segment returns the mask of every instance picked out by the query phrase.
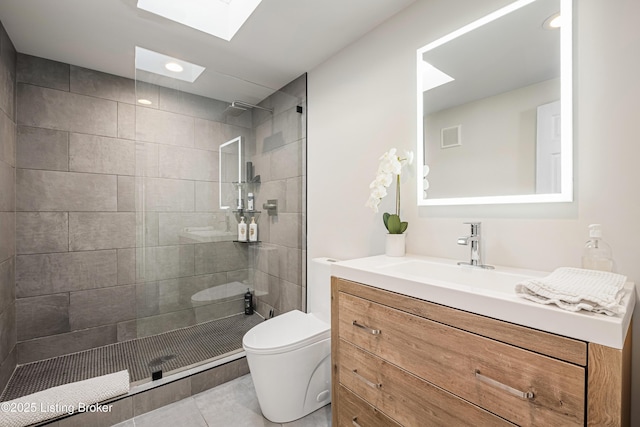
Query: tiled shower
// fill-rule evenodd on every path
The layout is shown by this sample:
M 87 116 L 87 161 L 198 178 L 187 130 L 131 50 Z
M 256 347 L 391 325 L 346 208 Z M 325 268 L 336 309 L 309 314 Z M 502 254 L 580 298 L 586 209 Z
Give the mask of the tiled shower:
M 255 110 L 233 118 L 224 113 L 230 103 L 192 94 L 179 87 L 165 87 L 14 52 L 7 34 L 2 30 L 0 80 L 0 174 L 2 178 L 0 198 L 0 389 L 4 388 L 15 366 L 188 327 L 243 313 L 243 292 L 219 292 L 220 297 L 205 301 L 191 298 L 198 292 L 239 282 L 254 292 L 257 313 L 263 317 L 305 307 L 305 292 L 306 74 L 262 100 L 259 105 L 273 109 L 273 113 Z M 220 209 L 218 181 L 219 145 L 239 135 L 243 138 L 245 160 L 252 162 L 262 181 L 253 187 L 257 211 L 269 200 L 278 200 L 277 215 L 259 214 L 259 244 L 234 243 L 237 217 L 230 209 Z M 228 233 L 224 238 L 205 241 L 190 238 L 184 231 L 197 226 Z M 143 106 L 136 102 L 142 96 L 152 104 Z

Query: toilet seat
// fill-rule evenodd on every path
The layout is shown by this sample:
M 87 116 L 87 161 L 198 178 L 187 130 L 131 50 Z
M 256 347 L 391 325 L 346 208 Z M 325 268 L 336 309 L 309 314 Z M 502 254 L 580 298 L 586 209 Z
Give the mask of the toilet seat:
M 243 338 L 243 346 L 245 350 L 257 354 L 277 354 L 292 351 L 326 339 L 330 339 L 330 325 L 311 314 L 307 314 L 297 310 L 293 310 L 264 322 L 252 328 Z

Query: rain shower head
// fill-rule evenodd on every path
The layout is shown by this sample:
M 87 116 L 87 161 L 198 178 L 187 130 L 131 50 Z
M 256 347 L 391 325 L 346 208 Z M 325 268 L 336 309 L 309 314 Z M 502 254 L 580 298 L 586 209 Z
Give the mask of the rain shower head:
M 250 109 L 255 108 L 273 113 L 273 109 L 259 106 L 241 101 L 236 100 L 229 105 L 224 112 L 225 114 L 233 116 L 238 116 Z

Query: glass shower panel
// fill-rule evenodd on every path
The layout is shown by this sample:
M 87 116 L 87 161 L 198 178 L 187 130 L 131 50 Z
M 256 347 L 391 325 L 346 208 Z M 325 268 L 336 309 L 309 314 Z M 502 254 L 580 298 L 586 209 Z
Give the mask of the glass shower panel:
M 139 380 L 146 380 L 156 371 L 170 372 L 206 362 L 214 358 L 242 353 L 241 339 L 246 331 L 270 314 L 302 308 L 304 237 L 304 179 L 306 75 L 279 91 L 206 70 L 193 84 L 136 69 L 136 165 L 135 188 L 137 226 L 135 256 L 137 316 L 122 333 L 140 342 L 136 348 L 142 366 Z M 240 216 L 253 217 L 258 224 L 259 243 L 237 243 L 237 226 Z M 252 295 L 257 314 L 244 315 L 244 296 L 248 288 Z M 220 147 L 231 141 L 237 141 L 240 151 L 220 151 Z M 255 196 L 254 212 L 246 212 L 247 197 L 250 192 Z M 277 201 L 277 210 L 261 208 L 271 200 Z M 241 100 L 237 108 L 231 108 L 235 100 Z M 247 180 L 247 169 L 253 175 Z

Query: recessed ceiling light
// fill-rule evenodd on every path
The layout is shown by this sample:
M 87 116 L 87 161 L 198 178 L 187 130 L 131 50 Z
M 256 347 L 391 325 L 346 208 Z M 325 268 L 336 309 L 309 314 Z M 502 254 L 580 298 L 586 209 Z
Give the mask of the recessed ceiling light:
M 561 16 L 559 12 L 549 17 L 545 20 L 543 24 L 543 28 L 551 30 L 556 29 L 561 27 Z
M 230 41 L 263 0 L 183 0 L 179 1 L 173 0 L 137 0 L 137 7 L 141 9 L 226 40 Z
M 136 46 L 135 49 L 135 62 L 137 70 L 141 70 L 192 83 L 198 78 L 205 69 L 204 67 L 179 59 L 153 51 Z
M 151 105 L 152 103 L 151 101 L 147 99 L 142 98 L 137 100 L 138 103 L 144 105 Z
M 165 68 L 170 71 L 175 72 L 182 72 L 184 69 L 181 65 L 175 62 L 169 62 L 165 64 Z

